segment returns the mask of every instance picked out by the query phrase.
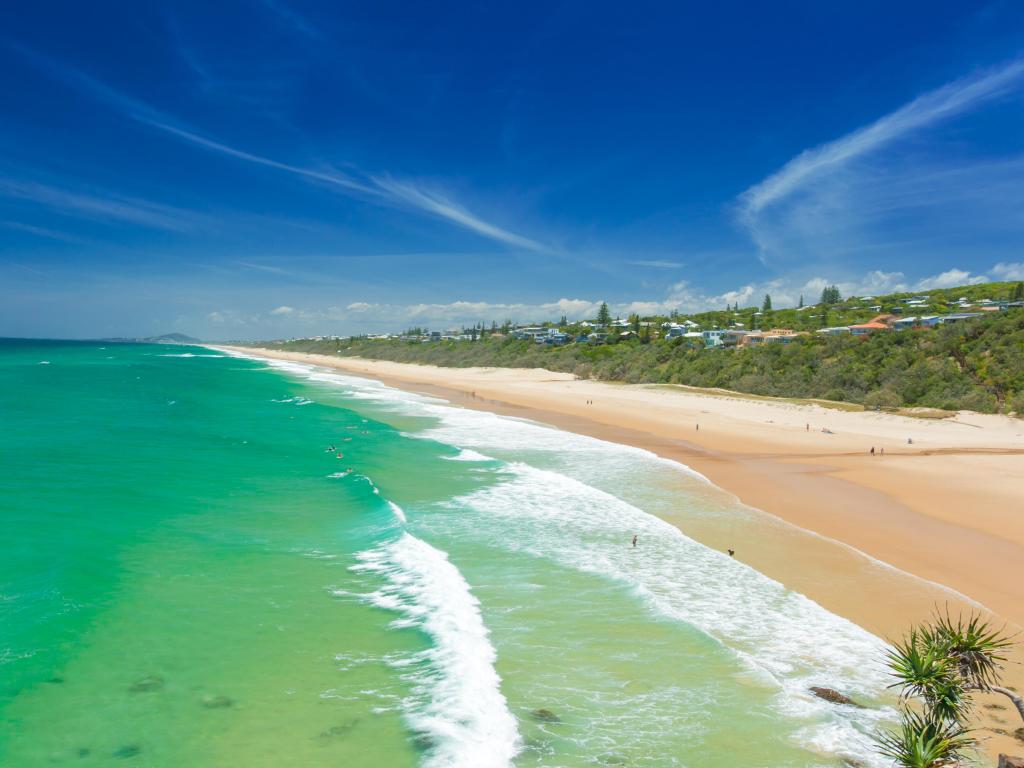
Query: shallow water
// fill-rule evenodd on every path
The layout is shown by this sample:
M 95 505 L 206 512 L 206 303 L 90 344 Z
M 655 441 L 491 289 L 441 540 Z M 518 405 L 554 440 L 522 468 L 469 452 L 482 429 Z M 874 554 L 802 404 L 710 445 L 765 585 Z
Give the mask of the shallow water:
M 869 734 L 886 710 L 834 707 L 807 694 L 808 685 L 833 685 L 871 704 L 884 698 L 878 639 L 726 555 L 706 548 L 655 515 L 671 510 L 675 521 L 738 513 L 738 507 L 684 467 L 640 451 L 391 389 L 373 382 L 300 365 L 231 357 L 199 348 L 74 343 L 0 342 L 0 438 L 3 545 L 0 575 L 0 764 L 108 764 L 113 758 L 153 766 L 594 766 L 835 765 L 840 754 L 865 759 Z

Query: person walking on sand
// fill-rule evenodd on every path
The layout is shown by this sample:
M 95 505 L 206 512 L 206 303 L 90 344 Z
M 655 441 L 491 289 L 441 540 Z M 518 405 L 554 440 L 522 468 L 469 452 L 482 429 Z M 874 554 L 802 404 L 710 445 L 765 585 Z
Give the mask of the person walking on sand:
M 880 447 L 879 452 L 880 456 L 884 456 L 884 447 Z
M 636 549 L 638 538 L 638 537 L 635 533 L 632 538 L 632 547 Z
M 870 449 L 870 455 L 874 456 L 875 454 L 875 449 L 873 445 Z

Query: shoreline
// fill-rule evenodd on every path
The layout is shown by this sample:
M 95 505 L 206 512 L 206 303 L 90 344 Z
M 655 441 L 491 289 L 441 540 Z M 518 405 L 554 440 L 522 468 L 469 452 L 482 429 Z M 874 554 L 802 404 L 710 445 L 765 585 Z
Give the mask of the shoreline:
M 1024 468 L 1024 421 L 971 413 L 940 421 L 880 413 L 843 411 L 780 400 L 745 399 L 742 395 L 697 393 L 677 388 L 595 382 L 542 370 L 436 367 L 246 347 L 219 346 L 246 354 L 313 364 L 379 380 L 388 385 L 439 397 L 461 406 L 529 419 L 611 442 L 635 446 L 684 465 L 708 478 L 710 493 L 724 493 L 738 500 L 748 513 L 731 522 L 695 523 L 692 518 L 666 519 L 703 544 L 720 550 L 735 548 L 738 559 L 885 639 L 897 638 L 912 623 L 942 608 L 954 612 L 982 607 L 1015 632 L 1024 626 L 1024 589 L 1015 573 L 1024 556 Z M 1009 686 L 1024 688 L 1021 648 L 1004 676 Z M 1021 752 L 1021 743 L 1008 736 L 992 735 L 984 749 Z M 1005 726 L 991 710 L 979 709 L 985 731 Z M 983 703 L 1003 704 L 999 697 L 985 696 Z

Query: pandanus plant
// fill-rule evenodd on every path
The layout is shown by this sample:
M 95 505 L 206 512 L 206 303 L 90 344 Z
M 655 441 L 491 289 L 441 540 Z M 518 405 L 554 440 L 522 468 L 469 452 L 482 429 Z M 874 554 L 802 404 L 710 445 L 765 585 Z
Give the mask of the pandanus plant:
M 938 615 L 930 622 L 913 628 L 888 650 L 886 659 L 900 696 L 901 721 L 898 730 L 881 733 L 875 737 L 880 752 L 902 768 L 940 768 L 962 764 L 965 754 L 976 742 L 965 725 L 973 707 L 972 694 L 979 691 L 1000 693 L 1010 698 L 1024 721 L 1024 698 L 999 684 L 1006 650 L 1012 643 L 1012 639 L 977 615 L 953 618 L 947 613 Z

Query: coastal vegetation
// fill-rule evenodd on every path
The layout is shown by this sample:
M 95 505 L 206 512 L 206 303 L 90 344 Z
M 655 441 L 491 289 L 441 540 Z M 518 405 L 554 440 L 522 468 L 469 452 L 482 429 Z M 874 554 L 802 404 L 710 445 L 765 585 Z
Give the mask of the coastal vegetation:
M 1024 698 L 1000 684 L 1000 674 L 1011 639 L 976 615 L 954 619 L 947 615 L 939 615 L 932 621 L 912 628 L 902 641 L 895 643 L 888 652 L 887 662 L 900 696 L 900 723 L 898 729 L 879 733 L 876 738 L 880 752 L 902 768 L 935 768 L 961 764 L 978 742 L 967 725 L 975 707 L 973 697 L 977 693 L 1000 693 L 1010 698 L 1024 722 Z
M 298 339 L 269 343 L 279 349 L 454 367 L 480 366 L 542 368 L 599 380 L 718 388 L 757 395 L 832 400 L 880 409 L 913 407 L 1024 414 L 1024 306 L 980 312 L 963 309 L 987 302 L 1015 302 L 1024 290 L 1020 283 L 989 283 L 930 292 L 926 298 L 905 294 L 842 300 L 835 285 L 824 289 L 819 304 L 772 311 L 770 296 L 759 306 L 683 315 L 632 317 L 615 322 L 605 305 L 593 321 L 540 323 L 571 343 L 540 343 L 532 338 L 516 338 L 514 322 L 479 324 L 447 338 L 414 328 L 402 336 Z M 735 348 L 708 348 L 700 336 L 667 336 L 666 325 L 686 322 L 700 329 L 766 329 L 783 327 L 799 333 L 784 343 L 767 343 Z M 820 328 L 864 323 L 883 312 L 895 317 L 975 314 L 957 321 L 861 335 L 817 333 Z

